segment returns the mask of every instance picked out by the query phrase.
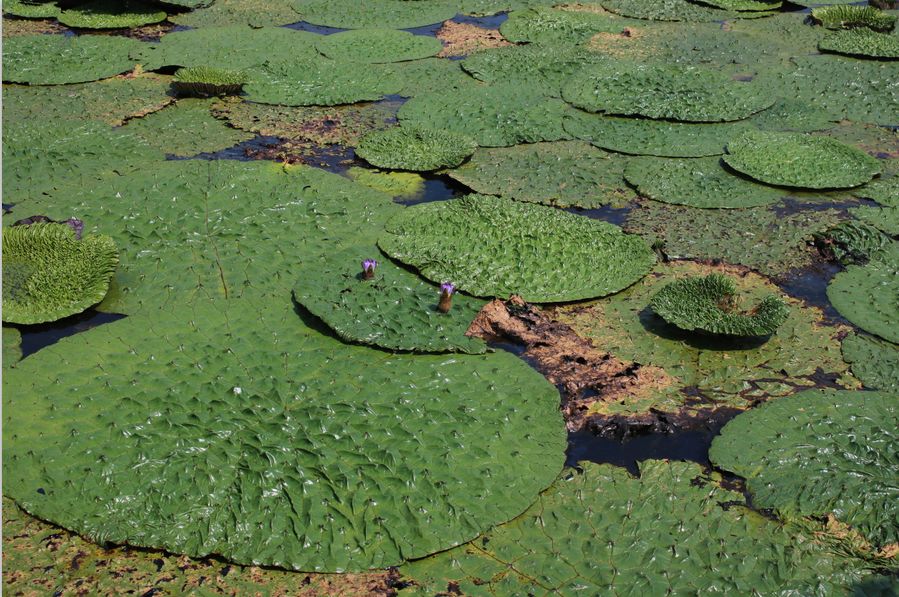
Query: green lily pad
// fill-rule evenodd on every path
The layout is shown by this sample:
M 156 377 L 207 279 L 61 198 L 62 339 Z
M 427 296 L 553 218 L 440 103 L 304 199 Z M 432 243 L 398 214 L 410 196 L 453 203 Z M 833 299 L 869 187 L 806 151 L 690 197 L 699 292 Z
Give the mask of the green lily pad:
M 79 240 L 67 224 L 39 223 L 3 228 L 3 302 L 2 313 L 4 322 L 26 324 L 50 322 L 78 313 L 103 300 L 118 260 L 117 250 L 111 238 L 103 235 L 86 235 Z
M 845 265 L 857 263 L 865 263 L 889 248 L 893 240 L 875 227 L 865 223 L 856 221 L 844 221 L 822 233 L 815 235 L 816 241 L 830 252 L 836 260 Z
M 646 243 L 636 237 L 624 234 L 617 226 L 537 205 L 483 195 L 470 195 L 453 201 L 424 204 L 408 208 L 392 219 L 378 242 L 382 250 L 395 259 L 418 268 L 423 276 L 435 282 L 451 282 L 466 293 L 483 297 L 506 297 L 515 293 L 530 302 L 562 302 L 607 295 L 627 287 L 645 275 L 655 261 L 655 256 Z
M 140 47 L 141 43 L 132 39 L 116 36 L 94 35 L 68 36 L 62 35 L 29 35 L 12 37 L 3 41 L 3 81 L 39 85 L 49 85 L 87 82 L 109 77 L 131 70 L 135 63 L 129 57 L 129 53 Z
M 876 32 L 866 28 L 853 29 L 833 32 L 822 40 L 817 47 L 822 51 L 865 58 L 888 59 L 894 59 L 899 58 L 899 36 L 885 33 Z
M 877 31 L 888 31 L 894 28 L 897 17 L 872 6 L 861 6 L 840 4 L 820 7 L 812 9 L 811 14 L 813 21 L 829 29 L 846 29 L 858 27 L 863 27 Z
M 686 159 L 636 158 L 629 161 L 624 174 L 627 181 L 637 189 L 640 194 L 656 201 L 702 208 L 745 208 L 771 204 L 783 198 L 784 192 L 741 178 L 725 170 L 716 156 L 710 158 Z
M 551 143 L 540 143 L 501 148 L 480 149 L 462 166 L 448 172 L 449 176 L 479 193 L 497 195 L 521 201 L 563 207 L 597 208 L 608 203 L 621 203 L 636 197 L 623 180 L 625 160 L 580 141 L 562 141 Z
M 822 232 L 835 225 L 842 219 L 836 210 L 807 211 L 786 215 L 778 214 L 769 208 L 761 207 L 736 210 L 709 210 L 650 203 L 630 212 L 624 228 L 642 236 L 650 243 L 661 243 L 666 254 L 673 258 L 700 259 L 720 259 L 728 263 L 745 265 L 768 275 L 781 275 L 789 270 L 809 265 L 817 255 L 809 246 L 816 232 Z
M 871 389 L 893 391 L 899 390 L 899 346 L 876 337 L 863 334 L 852 334 L 844 339 L 842 345 L 842 353 L 845 360 L 850 364 L 853 374 L 861 380 L 866 387 Z
M 773 105 L 774 99 L 758 86 L 751 83 L 735 81 L 725 73 L 699 67 L 688 66 L 614 63 L 616 64 L 588 66 L 570 78 L 562 88 L 563 98 L 577 107 L 590 111 L 621 115 L 639 115 L 651 118 L 696 122 L 712 122 L 740 120 Z
M 618 33 L 626 26 L 633 24 L 631 20 L 622 18 L 616 15 L 582 11 L 553 9 L 548 7 L 536 7 L 513 12 L 500 27 L 500 33 L 511 42 L 551 45 L 566 44 L 581 44 L 598 32 Z
M 851 265 L 835 276 L 828 286 L 827 295 L 830 301 L 841 315 L 864 330 L 895 343 L 899 343 L 899 249 L 895 243 L 889 250 L 880 252 L 866 265 Z
M 709 457 L 717 466 L 745 477 L 754 502 L 759 507 L 775 509 L 785 516 L 817 516 L 833 513 L 839 520 L 855 527 L 876 544 L 896 543 L 899 538 L 899 490 L 894 482 L 899 475 L 899 465 L 895 458 L 899 420 L 899 406 L 894 395 L 884 393 L 823 390 L 804 392 L 792 397 L 770 402 L 737 417 L 727 424 L 713 442 Z
M 2 365 L 4 370 L 12 367 L 22 358 L 21 339 L 21 332 L 16 328 L 3 326 L 2 331 Z
M 888 207 L 860 206 L 848 210 L 852 215 L 859 219 L 891 236 L 899 236 L 899 207 Z
M 525 510 L 560 471 L 566 440 L 555 388 L 514 355 L 500 352 L 481 356 L 402 356 L 345 344 L 305 327 L 288 301 L 272 303 L 235 299 L 136 315 L 63 340 L 29 357 L 4 377 L 4 397 L 5 492 L 29 512 L 96 540 L 160 548 L 197 557 L 213 553 L 239 563 L 335 572 L 382 568 L 460 544 Z M 108 387 L 121 388 L 112 409 L 103 393 Z M 79 389 L 56 382 L 62 374 Z
M 828 137 L 794 133 L 749 131 L 729 142 L 724 160 L 732 168 L 766 184 L 800 188 L 821 189 L 854 187 L 866 183 L 882 171 L 878 160 L 853 147 Z
M 420 352 L 445 352 L 484 353 L 487 347 L 481 339 L 465 337 L 466 332 L 485 302 L 459 294 L 453 297 L 451 309 L 446 314 L 436 310 L 441 290 L 386 259 L 373 247 L 360 246 L 337 252 L 328 252 L 319 259 L 305 261 L 298 271 L 298 282 L 294 294 L 298 302 L 322 320 L 346 341 L 372 345 L 387 349 Z M 365 259 L 379 259 L 373 278 L 363 280 L 361 264 Z
M 242 25 L 211 27 L 169 33 L 161 37 L 159 41 L 143 44 L 131 51 L 131 57 L 146 69 L 156 69 L 166 66 L 197 67 L 215 67 L 239 70 L 250 69 L 279 56 L 288 56 L 301 62 L 320 58 L 314 44 L 320 35 L 279 27 L 266 27 L 255 29 Z
M 438 23 L 452 18 L 457 13 L 456 2 L 441 0 L 415 1 L 403 0 L 367 0 L 363 3 L 356 0 L 297 0 L 293 5 L 301 19 L 316 25 L 349 29 L 409 29 Z
M 563 101 L 545 95 L 538 91 L 520 88 L 514 85 L 498 84 L 470 89 L 453 89 L 443 92 L 425 93 L 414 97 L 399 109 L 398 117 L 404 126 L 412 125 L 461 133 L 474 138 L 481 147 L 499 147 L 543 141 L 554 141 L 568 138 L 562 127 L 563 116 L 571 110 Z
M 780 98 L 769 108 L 757 113 L 745 121 L 745 123 L 761 130 L 780 131 L 809 132 L 822 131 L 832 129 L 834 125 L 826 111 L 793 98 Z M 728 138 L 735 136 L 736 126 L 733 132 Z
M 210 114 L 211 101 L 207 100 L 186 98 L 179 100 L 175 104 L 142 118 L 129 121 L 124 129 L 146 140 L 149 146 L 175 156 L 190 156 L 205 152 L 213 152 L 228 148 L 254 137 L 254 135 L 228 126 Z
M 188 67 L 179 69 L 175 74 L 172 81 L 173 88 L 178 95 L 185 96 L 207 97 L 225 95 L 233 95 L 239 93 L 249 77 L 242 71 L 210 67 Z
M 321 37 L 316 43 L 316 49 L 326 57 L 336 60 L 370 63 L 384 63 L 399 62 L 435 56 L 443 47 L 440 41 L 434 38 L 390 29 L 366 29 L 345 31 Z
M 169 20 L 179 25 L 197 28 L 242 25 L 258 28 L 265 27 L 276 27 L 298 22 L 301 18 L 292 6 L 292 0 L 215 0 L 210 6 L 171 16 Z
M 762 11 L 775 10 L 780 8 L 782 4 L 781 0 L 700 0 L 702 4 L 725 10 L 742 11 Z
M 402 126 L 371 133 L 362 138 L 356 148 L 356 154 L 375 166 L 382 168 L 421 171 L 428 171 L 457 166 L 475 151 L 477 144 L 473 139 L 465 135 L 449 131 L 412 126 Z
M 440 58 L 427 58 L 419 60 L 391 64 L 395 73 L 403 82 L 403 86 L 399 94 L 405 97 L 414 97 L 422 94 L 442 92 L 458 89 L 474 89 L 480 87 L 479 83 L 462 69 L 459 61 Z
M 8 0 L 2 3 L 2 9 L 3 13 L 25 18 L 43 19 L 44 18 L 57 18 L 62 10 L 57 6 L 55 1 L 42 1 L 32 2 L 21 0 Z
M 292 59 L 265 63 L 252 72 L 250 81 L 244 88 L 248 100 L 261 103 L 294 106 L 305 106 L 314 105 L 325 106 L 378 100 L 387 95 L 397 93 L 401 88 L 402 83 L 388 66 L 336 61 L 327 59 L 307 60 Z
M 729 594 L 777 594 L 781 592 L 801 594 L 843 594 L 848 586 L 867 578 L 863 562 L 830 552 L 805 531 L 773 521 L 745 508 L 743 494 L 723 488 L 696 463 L 649 460 L 639 463 L 639 478 L 631 477 L 625 469 L 608 464 L 579 463 L 580 473 L 567 472 L 522 516 L 489 532 L 480 540 L 424 560 L 409 563 L 400 570 L 427 595 L 445 593 L 448 586 L 465 595 L 661 595 L 693 595 L 711 590 Z
M 384 172 L 363 167 L 349 167 L 345 174 L 352 180 L 362 185 L 390 195 L 396 199 L 407 200 L 421 199 L 424 195 L 426 188 L 424 178 L 417 173 L 407 172 Z
M 750 309 L 738 311 L 737 286 L 733 279 L 722 274 L 711 274 L 707 276 L 686 278 L 668 284 L 653 296 L 650 305 L 654 312 L 668 322 L 683 330 L 692 331 L 696 330 L 713 334 L 744 337 L 767 336 L 773 334 L 789 317 L 789 307 L 776 295 L 767 295 Z
M 160 22 L 167 18 L 166 12 L 159 10 L 158 6 L 154 6 L 135 0 L 93 0 L 64 10 L 57 17 L 61 23 L 70 27 L 90 29 L 101 29 L 132 28 Z
M 888 178 L 883 178 L 875 180 L 860 188 L 853 191 L 855 196 L 875 201 L 882 205 L 890 207 L 899 207 L 899 175 L 894 175 Z
M 686 0 L 602 0 L 601 5 L 606 9 L 619 15 L 641 19 L 659 21 L 711 22 L 737 18 L 754 18 L 771 15 L 768 11 L 742 12 L 723 10 L 693 3 Z

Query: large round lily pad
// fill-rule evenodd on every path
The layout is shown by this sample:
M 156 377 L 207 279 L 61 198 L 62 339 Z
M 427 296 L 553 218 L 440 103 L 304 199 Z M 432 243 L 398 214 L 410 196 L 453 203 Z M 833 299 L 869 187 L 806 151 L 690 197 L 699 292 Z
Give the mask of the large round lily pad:
M 71 36 L 59 35 L 26 35 L 5 39 L 3 45 L 3 81 L 43 85 L 64 84 L 91 81 L 113 76 L 131 70 L 134 66 L 134 62 L 128 55 L 143 44 L 132 39 L 116 36 L 94 35 Z
M 629 183 L 636 187 L 639 193 L 656 201 L 702 208 L 741 208 L 761 206 L 776 202 L 784 196 L 784 192 L 742 178 L 729 172 L 723 168 L 718 157 L 689 159 L 639 158 L 630 160 L 625 171 L 625 177 Z
M 378 100 L 384 96 L 398 92 L 403 84 L 387 65 L 346 62 L 327 59 L 307 60 L 290 59 L 265 63 L 250 73 L 250 82 L 243 86 L 247 99 L 256 102 L 289 106 L 326 106 Z
M 4 374 L 4 491 L 29 512 L 94 539 L 164 549 L 197 557 L 215 553 L 239 563 L 333 572 L 382 568 L 460 544 L 525 510 L 560 471 L 566 441 L 555 388 L 514 355 L 501 352 L 482 356 L 401 356 L 345 344 L 305 327 L 288 300 L 274 303 L 235 299 L 136 315 L 63 340 L 22 361 L 13 372 Z
M 583 43 L 598 32 L 619 32 L 634 21 L 610 14 L 586 11 L 562 10 L 545 7 L 536 7 L 517 11 L 510 14 L 508 19 L 500 25 L 500 31 L 505 38 L 512 42 L 542 44 L 546 46 L 553 46 L 562 51 L 562 45 L 574 45 Z
M 53 321 L 81 312 L 102 300 L 106 294 L 118 260 L 117 250 L 111 238 L 103 235 L 87 235 L 79 240 L 68 224 L 38 223 L 33 225 L 6 227 L 2 231 L 3 322 L 30 324 Z
M 484 195 L 469 195 L 452 201 L 424 204 L 406 209 L 391 220 L 379 241 L 380 247 L 392 257 L 418 268 L 425 277 L 436 282 L 450 281 L 466 293 L 484 297 L 506 297 L 514 293 L 531 302 L 563 302 L 607 295 L 627 287 L 645 275 L 656 259 L 646 242 L 625 234 L 617 226 L 537 205 Z
M 500 147 L 542 141 L 553 141 L 568 138 L 562 127 L 563 116 L 571 109 L 562 101 L 545 95 L 539 91 L 506 84 L 486 86 L 420 94 L 414 97 L 401 107 L 398 116 L 402 124 L 447 130 L 474 137 L 481 147 Z
M 623 178 L 625 159 L 605 152 L 580 141 L 560 141 L 552 143 L 525 144 L 506 148 L 490 148 L 478 150 L 467 163 L 447 173 L 453 178 L 479 193 L 497 195 L 522 201 L 562 207 L 577 207 L 591 209 L 613 202 L 620 203 L 634 198 L 634 194 L 626 185 Z
M 887 59 L 894 59 L 899 58 L 899 35 L 876 32 L 866 28 L 859 28 L 835 32 L 822 39 L 818 46 L 821 51 L 855 56 L 864 58 Z
M 720 335 L 747 337 L 772 335 L 789 317 L 789 307 L 775 295 L 767 295 L 757 304 L 747 309 L 738 305 L 737 286 L 733 279 L 725 275 L 717 273 L 702 277 L 689 277 L 668 284 L 655 294 L 650 302 L 651 309 L 667 322 L 687 331 L 695 330 Z
M 746 508 L 743 494 L 723 487 L 694 463 L 649 460 L 639 463 L 639 478 L 631 477 L 624 468 L 609 464 L 579 463 L 580 472 L 571 471 L 555 483 L 524 515 L 487 533 L 482 539 L 424 560 L 407 564 L 401 570 L 421 588 L 423 594 L 438 595 L 450 587 L 464 595 L 619 595 L 623 596 L 729 594 L 844 594 L 849 585 L 867 577 L 862 563 L 849 557 L 836 555 L 797 527 L 782 525 Z
M 172 15 L 169 20 L 179 25 L 190 27 L 216 27 L 234 25 L 243 25 L 257 28 L 266 27 L 275 27 L 295 23 L 301 18 L 292 7 L 292 0 L 216 0 L 208 6 L 188 12 Z
M 775 10 L 780 8 L 782 4 L 781 0 L 702 0 L 698 3 L 725 10 L 746 11 L 758 11 Z
M 369 63 L 382 63 L 399 62 L 435 56 L 443 47 L 440 41 L 432 37 L 417 35 L 408 32 L 388 29 L 368 29 L 347 31 L 321 37 L 315 44 L 317 50 L 330 59 Z
M 401 126 L 369 134 L 362 138 L 356 148 L 356 154 L 370 163 L 380 168 L 420 171 L 427 171 L 456 166 L 473 153 L 477 147 L 476 142 L 468 136 L 450 131 L 410 126 Z
M 710 458 L 717 466 L 745 477 L 756 506 L 776 509 L 785 516 L 819 516 L 832 513 L 840 520 L 855 527 L 876 544 L 896 543 L 899 538 L 899 489 L 894 481 L 899 477 L 899 463 L 894 455 L 899 436 L 899 402 L 894 394 L 824 390 L 804 392 L 793 397 L 772 401 L 739 416 L 727 424 L 711 446 Z
M 813 21 L 829 29 L 849 29 L 857 27 L 862 27 L 877 31 L 888 31 L 894 29 L 897 17 L 872 6 L 864 6 L 840 4 L 820 7 L 812 9 L 811 16 Z
M 771 14 L 767 11 L 739 12 L 719 9 L 684 0 L 602 0 L 601 5 L 606 9 L 617 14 L 629 17 L 657 21 L 711 22 L 737 18 L 754 18 Z
M 482 353 L 487 349 L 483 341 L 464 335 L 485 302 L 459 294 L 453 296 L 451 309 L 445 314 L 437 310 L 440 289 L 384 258 L 374 246 L 355 246 L 342 251 L 325 253 L 320 258 L 303 261 L 298 270 L 298 282 L 294 293 L 298 302 L 323 321 L 345 340 L 389 349 L 419 352 L 449 352 Z M 377 261 L 373 277 L 366 280 L 362 275 L 363 261 L 372 259 Z
M 167 13 L 157 7 L 134 0 L 94 0 L 63 10 L 58 17 L 59 22 L 70 27 L 92 29 L 133 28 L 166 20 Z
M 452 18 L 457 12 L 456 2 L 443 0 L 412 1 L 408 0 L 311 0 L 296 0 L 292 6 L 300 15 L 300 19 L 316 25 L 349 29 L 406 29 L 435 24 Z
M 693 66 L 613 63 L 607 65 L 594 65 L 585 68 L 570 78 L 562 88 L 563 98 L 577 107 L 590 111 L 621 115 L 638 115 L 653 118 L 693 122 L 714 122 L 740 120 L 771 106 L 775 100 L 761 86 L 734 80 L 724 72 Z
M 899 390 L 899 346 L 872 336 L 864 334 L 852 334 L 844 339 L 842 345 L 843 358 L 850 364 L 853 374 L 861 380 L 865 386 L 872 389 L 892 391 Z
M 855 187 L 865 183 L 881 172 L 881 166 L 878 160 L 853 147 L 828 137 L 804 134 L 750 131 L 727 143 L 727 154 L 722 158 L 732 168 L 766 184 L 802 188 L 819 189 Z
M 887 250 L 881 251 L 866 265 L 851 265 L 835 276 L 828 286 L 827 295 L 834 307 L 847 319 L 864 330 L 882 337 L 894 343 L 899 343 L 899 249 L 895 243 Z
M 2 9 L 3 13 L 29 19 L 35 19 L 54 18 L 58 17 L 61 11 L 56 2 L 48 1 L 31 2 L 22 0 L 8 0 L 2 3 Z M 7 28 L 6 23 L 4 23 L 4 34 Z

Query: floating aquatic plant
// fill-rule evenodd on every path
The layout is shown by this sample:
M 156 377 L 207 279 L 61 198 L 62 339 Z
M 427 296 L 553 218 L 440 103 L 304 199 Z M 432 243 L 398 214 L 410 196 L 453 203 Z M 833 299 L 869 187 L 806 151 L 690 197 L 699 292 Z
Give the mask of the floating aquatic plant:
M 440 285 L 440 298 L 438 306 L 439 311 L 445 314 L 449 312 L 452 306 L 452 298 L 455 291 L 455 286 L 451 283 L 445 282 Z
M 840 5 L 815 7 L 811 11 L 811 18 L 817 23 L 829 29 L 845 29 L 862 27 L 878 31 L 889 31 L 894 28 L 896 21 L 896 16 L 886 13 L 879 9 L 872 6 Z
M 63 24 L 73 28 L 96 29 L 133 28 L 166 20 L 167 13 L 158 7 L 135 0 L 93 0 L 88 2 L 67 8 L 61 12 L 57 18 Z
M 118 36 L 90 35 L 75 36 L 55 35 L 26 35 L 6 39 L 3 43 L 3 81 L 41 85 L 67 84 L 97 80 L 129 71 L 134 67 L 134 62 L 129 57 L 129 53 L 140 47 L 141 43 L 135 40 Z
M 3 322 L 30 324 L 54 321 L 80 312 L 101 301 L 106 294 L 118 260 L 118 252 L 111 238 L 101 235 L 90 235 L 80 238 L 83 225 L 79 220 L 75 219 L 62 224 L 42 222 L 4 228 L 2 240 L 3 250 Z
M 199 66 L 179 69 L 175 74 L 172 81 L 172 86 L 179 95 L 206 97 L 237 94 L 248 80 L 247 74 L 242 71 L 211 67 Z
M 365 259 L 362 263 L 362 278 L 366 280 L 370 280 L 374 278 L 375 272 L 378 265 L 378 261 L 373 259 Z
M 883 33 L 864 28 L 853 29 L 833 32 L 819 42 L 818 47 L 822 52 L 830 52 L 863 58 L 884 59 L 899 59 L 899 35 Z
M 418 171 L 427 171 L 458 166 L 464 160 L 474 152 L 477 147 L 475 140 L 465 134 L 413 125 L 405 125 L 368 134 L 361 139 L 355 150 L 357 155 L 377 167 L 382 168 Z
M 689 277 L 670 283 L 654 295 L 650 303 L 651 308 L 667 322 L 687 331 L 696 330 L 713 334 L 750 337 L 769 336 L 789 318 L 789 307 L 779 298 L 772 295 L 765 296 L 759 303 L 747 311 L 740 310 L 736 297 L 737 287 L 732 279 L 722 274 L 711 274 L 704 277 Z
M 367 63 L 384 63 L 399 62 L 424 58 L 438 54 L 443 47 L 440 41 L 432 37 L 420 35 L 414 35 L 410 32 L 391 29 L 364 29 L 346 31 L 320 37 L 315 44 L 317 50 L 326 57 L 337 60 Z

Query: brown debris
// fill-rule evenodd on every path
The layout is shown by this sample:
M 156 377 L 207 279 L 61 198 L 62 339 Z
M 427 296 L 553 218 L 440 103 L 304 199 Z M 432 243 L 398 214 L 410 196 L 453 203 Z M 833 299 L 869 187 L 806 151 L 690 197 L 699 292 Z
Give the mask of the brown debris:
M 502 37 L 498 30 L 487 29 L 470 24 L 445 21 L 435 36 L 444 43 L 444 47 L 437 57 L 457 57 L 466 56 L 476 51 L 489 48 L 494 48 L 512 45 Z
M 467 335 L 481 338 L 488 341 L 510 341 L 525 345 L 523 356 L 560 389 L 562 396 L 562 410 L 569 430 L 578 430 L 587 426 L 596 415 L 589 412 L 592 404 L 601 401 L 619 401 L 632 394 L 666 386 L 671 383 L 669 376 L 660 368 L 623 361 L 594 347 L 592 341 L 581 337 L 568 325 L 552 320 L 545 312 L 526 303 L 519 297 L 514 295 L 506 302 L 495 300 L 485 306 L 469 327 Z

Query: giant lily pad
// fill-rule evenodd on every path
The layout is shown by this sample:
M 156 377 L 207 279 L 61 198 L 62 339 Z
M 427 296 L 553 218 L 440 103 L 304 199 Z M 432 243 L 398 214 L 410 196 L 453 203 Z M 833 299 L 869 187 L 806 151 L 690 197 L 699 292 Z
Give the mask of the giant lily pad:
M 466 595 L 657 595 L 692 595 L 718 591 L 726 594 L 843 593 L 847 586 L 865 576 L 863 562 L 833 554 L 803 531 L 768 519 L 740 505 L 745 500 L 741 493 L 721 487 L 717 478 L 709 478 L 698 464 L 650 460 L 640 463 L 639 478 L 631 477 L 625 469 L 608 464 L 579 463 L 580 473 L 570 472 L 558 480 L 524 515 L 487 533 L 481 540 L 430 558 L 405 565 L 401 570 L 430 596 L 445 592 L 447 587 Z
M 410 126 L 403 126 L 372 133 L 362 138 L 356 148 L 356 154 L 370 163 L 380 168 L 426 171 L 449 167 L 455 167 L 473 153 L 477 146 L 473 139 L 465 135 L 449 131 Z
M 215 553 L 235 562 L 334 572 L 381 568 L 463 543 L 526 509 L 560 471 L 566 441 L 555 388 L 515 356 L 501 352 L 479 357 L 403 356 L 345 344 L 305 327 L 288 301 L 273 303 L 236 299 L 173 306 L 172 310 L 133 316 L 63 340 L 30 357 L 4 376 L 4 491 L 29 512 L 97 540 L 160 548 L 197 557 Z M 57 383 L 62 374 L 70 383 Z
M 347 31 L 321 37 L 315 44 L 318 51 L 326 57 L 337 60 L 370 63 L 382 63 L 399 62 L 435 56 L 443 47 L 440 41 L 434 38 L 390 29 L 368 29 Z
M 418 268 L 424 277 L 437 282 L 450 281 L 466 293 L 484 297 L 505 297 L 515 293 L 532 302 L 563 302 L 607 295 L 625 288 L 645 275 L 655 261 L 654 255 L 647 244 L 636 237 L 624 234 L 617 226 L 544 207 L 497 197 L 469 195 L 452 201 L 425 204 L 406 209 L 389 222 L 385 233 L 379 240 L 380 247 L 392 257 Z
M 878 160 L 853 147 L 828 137 L 803 134 L 750 131 L 727 143 L 727 154 L 722 158 L 731 167 L 755 179 L 768 184 L 792 187 L 819 189 L 854 187 L 866 183 L 882 171 Z
M 717 466 L 745 477 L 755 505 L 765 508 L 774 508 L 787 517 L 833 514 L 840 520 L 857 528 L 872 542 L 881 545 L 899 541 L 899 489 L 894 482 L 899 475 L 899 465 L 895 457 L 899 424 L 899 405 L 894 394 L 824 390 L 804 392 L 793 397 L 770 402 L 737 417 L 725 426 L 712 445 L 710 457 Z
M 21 341 L 21 333 L 17 328 L 4 326 L 2 329 L 2 366 L 4 370 L 13 367 L 22 358 Z
M 724 10 L 701 5 L 684 0 L 602 0 L 601 4 L 606 9 L 617 14 L 629 17 L 658 21 L 710 22 L 736 18 L 752 18 L 769 15 L 769 12 L 740 12 Z
M 548 7 L 535 7 L 511 13 L 508 18 L 500 27 L 500 31 L 505 38 L 513 42 L 524 42 L 549 45 L 570 44 L 581 44 L 598 32 L 618 32 L 633 21 L 615 15 L 583 11 L 553 9 Z
M 452 18 L 457 12 L 456 3 L 444 0 L 412 1 L 404 0 L 332 0 L 296 0 L 293 5 L 301 19 L 313 24 L 337 28 L 354 29 L 406 29 L 435 24 Z
M 497 195 L 522 201 L 564 207 L 596 208 L 612 202 L 620 203 L 635 197 L 623 180 L 625 161 L 619 156 L 614 156 L 580 141 L 559 141 L 561 142 L 529 144 L 505 148 L 480 149 L 462 166 L 447 174 L 479 193 Z
M 61 23 L 70 27 L 92 29 L 132 28 L 159 22 L 165 20 L 167 16 L 166 12 L 148 4 L 134 0 L 93 0 L 64 10 L 59 14 L 58 19 Z
M 863 27 L 877 31 L 891 31 L 895 25 L 897 17 L 872 6 L 863 6 L 839 4 L 839 5 L 824 6 L 812 9 L 811 14 L 813 21 L 829 29 L 846 29 L 858 27 Z
M 291 59 L 265 63 L 251 73 L 251 80 L 244 88 L 248 100 L 262 103 L 292 106 L 327 106 L 377 100 L 386 95 L 398 92 L 403 84 L 389 67 L 382 65 L 336 61 L 327 59 L 307 60 Z
M 30 19 L 57 18 L 60 13 L 60 9 L 55 2 L 46 0 L 33 2 L 25 0 L 8 0 L 2 4 L 2 13 Z M 6 28 L 6 23 L 4 23 L 4 31 Z
M 468 135 L 476 139 L 480 146 L 497 147 L 542 141 L 553 141 L 568 138 L 562 127 L 562 119 L 569 109 L 563 101 L 549 97 L 540 92 L 511 85 L 498 84 L 471 89 L 455 89 L 418 95 L 403 105 L 398 114 L 402 124 L 447 130 Z
M 744 11 L 758 11 L 775 10 L 780 8 L 782 4 L 781 0 L 703 0 L 699 3 L 706 5 L 725 10 Z
M 654 118 L 696 122 L 714 122 L 740 120 L 771 106 L 775 99 L 753 83 L 735 81 L 725 73 L 700 67 L 668 65 L 612 63 L 608 65 L 594 65 L 585 68 L 570 78 L 563 87 L 562 94 L 565 100 L 580 108 L 590 111 L 622 115 L 638 115 Z
M 630 160 L 625 171 L 627 181 L 636 187 L 639 193 L 656 201 L 702 208 L 741 208 L 761 206 L 776 202 L 784 196 L 783 192 L 742 178 L 727 171 L 721 166 L 719 157 L 697 159 L 679 159 L 639 158 Z
M 4 322 L 30 324 L 53 321 L 81 312 L 102 300 L 106 294 L 118 260 L 117 250 L 111 238 L 103 235 L 87 235 L 79 240 L 67 224 L 39 223 L 26 226 L 16 226 L 3 228 L 3 300 L 2 313 Z
M 899 206 L 891 207 L 866 206 L 853 207 L 849 210 L 852 215 L 887 234 L 893 236 L 899 236 Z
M 880 252 L 866 265 L 851 265 L 834 277 L 827 289 L 827 296 L 835 308 L 847 319 L 864 330 L 880 336 L 894 343 L 899 343 L 899 249 L 895 243 L 889 250 Z
M 295 295 L 298 302 L 323 321 L 345 340 L 373 345 L 388 349 L 421 352 L 450 352 L 483 353 L 486 348 L 483 341 L 465 336 L 466 331 L 483 306 L 484 302 L 458 294 L 453 298 L 451 309 L 445 314 L 437 310 L 440 289 L 382 257 L 374 247 L 358 246 L 343 251 L 326 253 L 320 258 L 304 262 L 298 270 L 298 281 Z M 371 279 L 363 279 L 361 262 L 376 258 L 378 262 Z
M 143 45 L 139 42 L 123 37 L 99 35 L 68 36 L 60 35 L 26 35 L 3 40 L 3 81 L 43 85 L 64 84 L 91 81 L 113 76 L 131 70 L 135 64 L 128 55 Z
M 860 28 L 835 32 L 822 39 L 818 46 L 821 51 L 848 55 L 866 58 L 887 59 L 894 59 L 899 58 L 899 36 L 872 31 L 866 28 Z
M 899 390 L 899 346 L 872 336 L 861 334 L 852 334 L 844 339 L 842 345 L 843 358 L 850 364 L 853 374 L 861 380 L 867 388 L 892 391 Z
M 281 26 L 297 22 L 301 18 L 292 7 L 292 0 L 216 0 L 210 6 L 184 13 L 170 16 L 169 20 L 179 25 L 190 27 L 217 27 L 233 25 L 246 25 L 257 28 Z
M 875 180 L 861 188 L 854 191 L 855 196 L 873 200 L 882 205 L 892 207 L 899 207 L 899 175 L 894 175 L 888 178 L 883 178 Z

